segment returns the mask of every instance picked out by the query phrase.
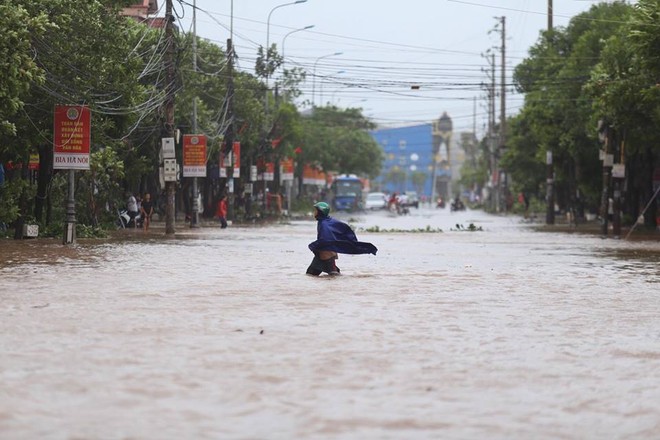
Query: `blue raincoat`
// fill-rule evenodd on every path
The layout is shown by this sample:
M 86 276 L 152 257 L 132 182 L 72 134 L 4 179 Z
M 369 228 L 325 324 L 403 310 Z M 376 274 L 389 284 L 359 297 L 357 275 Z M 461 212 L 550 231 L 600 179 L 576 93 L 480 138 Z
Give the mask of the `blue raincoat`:
M 309 244 L 309 249 L 316 254 L 319 251 L 333 251 L 338 253 L 351 254 L 372 254 L 376 255 L 378 249 L 373 244 L 365 242 L 358 241 L 354 231 L 345 223 L 328 216 L 318 218 L 317 229 L 317 240 Z

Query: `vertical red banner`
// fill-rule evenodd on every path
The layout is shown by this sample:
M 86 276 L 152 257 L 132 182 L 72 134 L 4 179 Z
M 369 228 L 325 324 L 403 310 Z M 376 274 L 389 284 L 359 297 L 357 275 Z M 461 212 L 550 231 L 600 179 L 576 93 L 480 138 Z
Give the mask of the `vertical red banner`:
M 89 160 L 91 141 L 91 113 L 88 107 L 84 106 L 72 106 L 56 105 L 54 115 L 54 138 L 53 142 L 54 146 L 54 169 L 79 169 L 86 170 L 90 168 L 90 164 Z
M 291 158 L 286 158 L 281 160 L 280 164 L 281 168 L 281 180 L 285 181 L 286 180 L 294 180 L 294 160 Z
M 240 178 L 240 168 L 241 150 L 241 146 L 240 142 L 233 142 L 233 148 L 232 152 L 233 156 L 233 164 L 234 168 L 233 175 L 234 178 Z
M 224 178 L 228 177 L 227 173 L 227 169 L 233 165 L 233 178 L 240 178 L 240 155 L 241 147 L 240 142 L 236 141 L 232 145 L 232 150 L 230 154 L 226 155 L 224 153 L 224 143 L 220 155 L 219 165 L 220 171 L 220 177 Z

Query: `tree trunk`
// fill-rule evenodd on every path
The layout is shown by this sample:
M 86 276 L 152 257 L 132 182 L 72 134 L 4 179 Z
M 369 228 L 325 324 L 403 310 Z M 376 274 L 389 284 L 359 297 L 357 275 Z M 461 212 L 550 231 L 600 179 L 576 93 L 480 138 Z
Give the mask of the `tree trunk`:
M 42 145 L 38 147 L 39 159 L 39 166 L 37 184 L 37 191 L 35 199 L 34 215 L 36 220 L 41 223 L 43 222 L 43 215 L 44 205 L 49 197 L 49 190 L 52 179 L 53 171 L 53 152 L 51 147 L 47 145 Z M 47 208 L 46 225 L 50 224 L 49 205 Z
M 27 195 L 25 190 L 23 190 L 19 198 L 19 210 L 20 214 L 15 223 L 14 239 L 19 240 L 23 238 L 23 227 L 25 224 L 25 218 L 28 214 L 29 205 Z M 28 165 L 28 160 L 24 160 L 21 170 L 21 178 L 23 181 L 27 181 L 29 172 Z

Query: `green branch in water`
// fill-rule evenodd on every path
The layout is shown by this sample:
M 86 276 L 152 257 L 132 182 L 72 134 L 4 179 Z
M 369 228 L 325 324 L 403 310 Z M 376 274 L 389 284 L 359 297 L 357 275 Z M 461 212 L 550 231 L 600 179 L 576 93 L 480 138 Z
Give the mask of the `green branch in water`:
M 384 229 L 386 228 L 381 229 L 379 226 L 375 226 L 367 228 L 361 228 L 360 230 L 365 232 L 380 233 L 443 233 L 442 229 L 438 228 L 433 228 L 428 225 L 424 228 L 404 229 Z
M 452 231 L 467 231 L 471 232 L 478 231 L 483 231 L 483 228 L 480 226 L 478 227 L 471 223 L 466 227 L 460 224 L 456 224 L 456 229 L 449 229 Z

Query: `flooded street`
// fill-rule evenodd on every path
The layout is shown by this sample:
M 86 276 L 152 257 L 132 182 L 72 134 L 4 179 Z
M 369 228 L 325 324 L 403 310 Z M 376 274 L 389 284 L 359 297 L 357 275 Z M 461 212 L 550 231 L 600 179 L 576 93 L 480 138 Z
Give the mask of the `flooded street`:
M 413 209 L 410 216 L 393 217 L 384 212 L 337 216 L 355 227 L 359 239 L 377 245 L 378 255 L 340 256 L 341 277 L 311 277 L 303 274 L 312 257 L 306 245 L 316 238 L 316 223 L 308 220 L 264 227 L 177 229 L 177 239 L 164 238 L 160 232 L 126 231 L 126 240 L 84 241 L 70 248 L 57 241 L 0 242 L 0 439 L 634 439 L 660 439 L 660 241 L 603 240 L 592 235 L 534 232 L 515 217 L 496 217 L 473 211 L 459 212 Z M 444 232 L 400 232 L 428 227 Z M 471 223 L 484 231 L 464 231 Z M 375 225 L 387 232 L 366 232 Z

